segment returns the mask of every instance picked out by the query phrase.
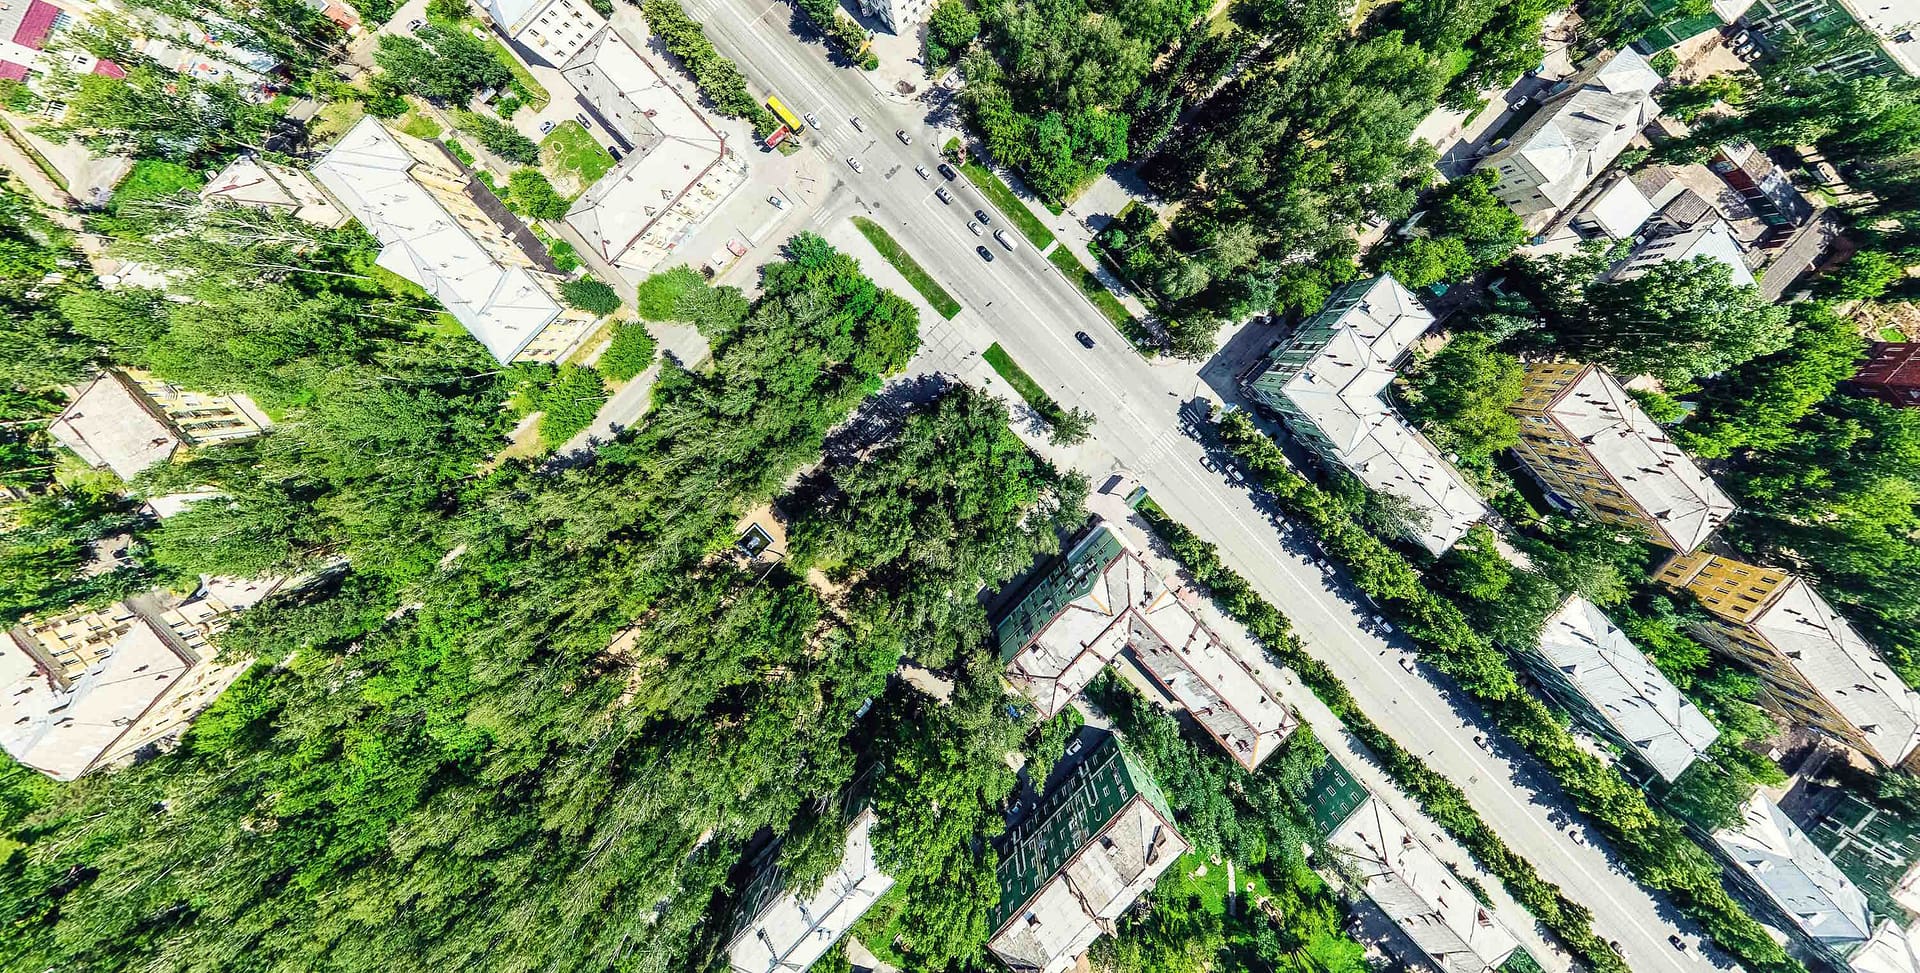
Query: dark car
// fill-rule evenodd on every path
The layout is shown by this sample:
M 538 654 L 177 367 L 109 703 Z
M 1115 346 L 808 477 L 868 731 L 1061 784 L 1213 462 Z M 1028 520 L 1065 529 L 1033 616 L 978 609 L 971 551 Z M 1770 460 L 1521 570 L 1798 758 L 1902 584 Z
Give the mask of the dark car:
M 944 178 L 951 181 L 957 179 L 957 173 L 951 166 L 944 162 L 938 164 L 937 169 Z
M 983 260 L 990 263 L 995 259 L 993 254 L 989 249 L 983 246 L 976 246 L 976 251 Z
M 1075 334 L 1076 339 L 1086 348 L 1091 349 L 1095 347 L 1095 342 L 1086 332 L 1080 331 Z
M 1669 943 L 1677 950 L 1684 952 L 1686 951 L 1686 943 L 1676 934 L 1668 936 Z
M 977 209 L 973 214 L 983 226 L 991 225 L 991 217 L 983 211 Z

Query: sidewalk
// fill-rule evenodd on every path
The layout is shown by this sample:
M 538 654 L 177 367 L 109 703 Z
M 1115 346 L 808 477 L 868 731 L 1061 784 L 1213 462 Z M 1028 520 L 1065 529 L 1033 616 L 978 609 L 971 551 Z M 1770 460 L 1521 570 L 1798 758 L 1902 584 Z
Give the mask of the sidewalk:
M 1197 611 L 1206 624 L 1269 685 L 1277 686 L 1283 697 L 1338 761 L 1417 833 L 1424 833 L 1424 843 L 1461 877 L 1474 880 L 1485 890 L 1492 910 L 1520 940 L 1523 947 L 1551 973 L 1568 973 L 1572 967 L 1570 956 L 1550 943 L 1538 921 L 1506 892 L 1498 878 L 1480 868 L 1468 852 L 1441 829 L 1383 771 L 1369 752 L 1347 731 L 1342 723 L 1290 670 L 1274 666 L 1244 627 L 1224 614 L 1210 598 L 1197 598 L 1181 602 Z M 1104 519 L 1135 547 L 1152 569 L 1171 584 L 1190 587 L 1194 584 L 1137 512 L 1125 507 L 1125 497 L 1138 484 L 1123 471 L 1111 486 L 1097 481 L 1087 503 L 1090 510 Z

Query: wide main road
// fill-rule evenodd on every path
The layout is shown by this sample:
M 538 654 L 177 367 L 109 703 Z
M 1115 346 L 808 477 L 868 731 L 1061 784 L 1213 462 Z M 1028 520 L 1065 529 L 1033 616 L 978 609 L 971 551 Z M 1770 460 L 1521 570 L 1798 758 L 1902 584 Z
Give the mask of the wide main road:
M 1014 253 L 964 225 L 986 203 L 963 181 L 921 180 L 912 167 L 933 169 L 944 134 L 929 127 L 927 106 L 878 93 L 860 72 L 834 66 L 821 44 L 800 41 L 789 29 L 794 7 L 764 0 L 687 0 L 688 11 L 763 90 L 777 94 L 796 111 L 815 114 L 823 125 L 807 134 L 812 150 L 827 153 L 867 214 L 887 227 L 913 256 L 967 307 L 953 325 L 998 342 L 1062 404 L 1088 409 L 1098 417 L 1093 441 L 1076 453 L 1083 471 L 1096 479 L 1117 468 L 1131 471 L 1168 512 L 1220 547 L 1221 557 L 1290 617 L 1311 651 L 1334 669 L 1372 720 L 1464 789 L 1474 807 L 1511 846 L 1574 900 L 1593 910 L 1595 931 L 1618 943 L 1635 971 L 1692 971 L 1732 965 L 1704 957 L 1696 930 L 1612 865 L 1594 835 L 1581 844 L 1570 837 L 1577 816 L 1554 785 L 1529 781 L 1531 768 L 1474 745 L 1475 736 L 1498 737 L 1477 711 L 1455 706 L 1436 684 L 1398 664 L 1412 646 L 1369 632 L 1362 610 L 1329 585 L 1288 532 L 1262 511 L 1245 488 L 1203 467 L 1207 448 L 1183 431 L 1182 407 L 1200 391 L 1199 370 L 1193 363 L 1143 360 L 1022 237 Z M 1074 339 L 1075 331 L 1096 337 L 1097 347 L 1086 350 Z M 1679 952 L 1666 939 L 1677 932 L 1691 947 Z M 942 184 L 956 197 L 943 205 L 933 193 Z M 984 244 L 998 259 L 988 264 L 974 250 Z M 850 156 L 862 164 L 857 174 L 845 160 Z

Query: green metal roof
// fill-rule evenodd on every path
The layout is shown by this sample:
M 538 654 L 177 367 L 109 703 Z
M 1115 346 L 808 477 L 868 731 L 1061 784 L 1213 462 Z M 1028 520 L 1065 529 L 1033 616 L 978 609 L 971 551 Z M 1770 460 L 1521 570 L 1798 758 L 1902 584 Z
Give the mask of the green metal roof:
M 1121 541 L 1103 525 L 1093 531 L 1062 558 L 1032 581 L 1018 600 L 995 624 L 995 634 L 1001 660 L 1007 661 L 1017 654 L 1070 603 L 1090 592 L 1102 572 L 1122 551 Z
M 1115 737 L 1107 737 L 1063 780 L 1040 798 L 1034 809 L 998 842 L 1001 852 L 997 870 L 1000 892 L 991 927 L 996 930 L 1019 911 L 1080 849 L 1095 840 L 1135 796 L 1142 798 L 1170 825 L 1174 818 L 1152 778 L 1126 753 Z
M 1330 755 L 1314 773 L 1306 800 L 1311 817 L 1322 834 L 1328 836 L 1370 797 L 1370 792 L 1335 759 Z

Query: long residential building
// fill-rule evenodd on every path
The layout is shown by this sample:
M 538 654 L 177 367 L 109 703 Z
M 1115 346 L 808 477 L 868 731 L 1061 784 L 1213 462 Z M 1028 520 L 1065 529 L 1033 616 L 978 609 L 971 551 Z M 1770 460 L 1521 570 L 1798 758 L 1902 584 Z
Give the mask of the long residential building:
M 215 395 L 196 393 L 136 369 L 107 369 L 79 392 L 49 426 L 50 435 L 94 467 L 108 469 L 128 481 L 152 466 L 168 461 L 179 449 L 258 435 L 273 423 L 245 394 Z
M 52 617 L 26 619 L 0 639 L 0 745 L 20 763 L 58 780 L 69 781 L 96 770 L 128 761 L 149 747 L 165 747 L 248 666 L 251 660 L 223 659 L 210 640 L 227 626 L 235 609 L 210 591 L 171 607 L 120 602 L 99 611 L 79 610 Z
M 719 205 L 747 180 L 747 168 L 706 115 L 669 82 L 667 76 L 612 27 L 595 36 L 568 61 L 561 72 L 605 124 L 630 149 L 619 163 L 577 199 L 565 219 L 598 257 L 637 283 L 675 255 Z
M 997 876 L 1001 893 L 991 915 L 990 951 L 1016 973 L 1063 973 L 1189 848 L 1173 824 L 1173 816 L 1153 780 L 1127 755 L 1115 737 L 1107 736 L 1061 779 L 1050 783 L 1030 812 L 1012 824 L 1001 840 Z
M 1656 543 L 1684 553 L 1698 548 L 1736 510 L 1731 500 L 1667 435 L 1614 378 L 1595 366 L 1549 360 L 1527 365 L 1522 396 L 1510 410 L 1521 419 L 1521 438 L 1514 455 L 1561 501 L 1584 510 L 1601 522 L 1638 528 Z
M 1236 761 L 1250 771 L 1274 753 L 1299 723 L 1293 711 L 1205 625 L 1183 599 L 1198 597 L 1168 586 L 1106 525 L 1101 523 L 1075 544 L 1057 564 L 1034 580 L 995 625 L 996 636 L 1009 680 L 1037 704 L 1042 717 L 1051 717 L 1066 705 L 1107 666 L 1125 653 L 1175 703 L 1181 707 Z
M 1532 225 L 1570 205 L 1660 112 L 1652 93 L 1662 79 L 1636 51 L 1625 49 L 1604 57 L 1564 82 L 1520 127 L 1503 146 L 1483 159 L 1477 168 L 1494 170 L 1499 179 L 1494 194 Z
M 1920 0 L 1755 0 L 1745 12 L 1745 21 L 1775 44 L 1794 37 L 1828 48 L 1827 55 L 1811 69 L 1850 76 L 1899 72 L 1913 77 L 1920 75 Z M 1863 43 L 1848 34 L 1852 28 L 1864 33 Z
M 1276 345 L 1245 385 L 1250 396 L 1277 412 L 1296 439 L 1316 452 L 1324 462 L 1348 470 L 1370 489 L 1407 501 L 1426 521 L 1409 527 L 1410 537 L 1435 555 L 1444 552 L 1489 511 L 1477 493 L 1422 435 L 1405 422 L 1384 398 L 1408 349 L 1435 323 L 1432 315 L 1412 294 L 1389 275 L 1347 284 L 1332 296 L 1322 311 L 1301 324 L 1293 336 Z
M 1649 660 L 1599 608 L 1576 593 L 1545 623 L 1536 651 L 1521 655 L 1538 681 L 1587 724 L 1635 754 L 1666 781 L 1676 780 L 1718 738 L 1718 730 Z
M 503 364 L 515 361 L 558 362 L 593 325 L 594 314 L 565 306 L 558 298 L 561 278 L 544 247 L 488 190 L 440 146 L 391 130 L 371 116 L 358 122 L 313 168 L 314 175 L 383 245 L 376 263 L 422 287 Z
M 1692 593 L 1710 617 L 1697 631 L 1715 650 L 1749 667 L 1762 683 L 1761 703 L 1794 723 L 1821 730 L 1857 749 L 1882 767 L 1910 765 L 1920 742 L 1920 695 L 1903 683 L 1871 645 L 1803 580 L 1781 571 L 1703 552 L 1675 557 L 1663 567 L 1657 579 L 1667 587 Z
M 784 887 L 785 878 L 777 867 L 765 865 L 742 895 L 742 911 L 748 915 L 728 946 L 729 958 L 733 973 L 777 973 L 806 970 L 834 945 L 895 883 L 876 863 L 870 836 L 876 817 L 870 808 L 859 811 L 848 830 L 840 864 L 813 893 L 804 897 Z
M 1845 958 L 1874 934 L 1866 897 L 1772 801 L 1757 792 L 1742 806 L 1739 824 L 1714 832 L 1715 844 L 1732 863 L 1742 886 L 1752 895 L 1770 904 L 1794 931 L 1841 966 Z

